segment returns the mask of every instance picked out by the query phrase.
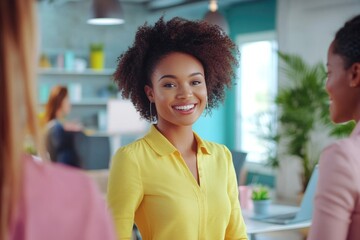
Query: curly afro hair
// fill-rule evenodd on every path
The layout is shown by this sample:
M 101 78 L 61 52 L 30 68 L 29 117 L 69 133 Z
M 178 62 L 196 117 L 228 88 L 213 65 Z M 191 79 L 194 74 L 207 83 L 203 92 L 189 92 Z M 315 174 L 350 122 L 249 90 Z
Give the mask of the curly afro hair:
M 343 27 L 339 29 L 335 36 L 334 42 L 334 50 L 333 50 L 335 54 L 339 54 L 344 59 L 345 63 L 345 70 L 352 66 L 353 63 L 360 62 L 360 15 L 358 15 L 353 18 L 345 23 Z
M 225 95 L 225 88 L 231 87 L 232 80 L 235 76 L 234 67 L 238 66 L 238 61 L 237 57 L 238 53 L 236 46 L 232 41 L 218 26 L 209 24 L 203 21 L 191 21 L 176 17 L 166 22 L 162 17 L 152 26 L 148 26 L 146 23 L 137 30 L 134 44 L 124 53 L 118 59 L 118 63 L 117 68 L 113 76 L 114 80 L 122 94 L 123 98 L 131 100 L 141 117 L 149 121 L 153 118 L 150 111 L 149 102 L 144 90 L 145 85 L 152 86 L 151 81 L 151 75 L 158 62 L 165 56 L 173 52 L 181 52 L 191 55 L 199 60 L 202 64 L 204 68 L 208 97 L 208 111 L 218 106 L 224 99 Z

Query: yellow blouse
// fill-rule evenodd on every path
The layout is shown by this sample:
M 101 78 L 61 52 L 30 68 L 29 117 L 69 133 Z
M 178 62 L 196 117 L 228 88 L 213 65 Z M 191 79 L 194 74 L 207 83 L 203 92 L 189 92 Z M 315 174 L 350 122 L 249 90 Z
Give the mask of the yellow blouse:
M 145 137 L 119 149 L 112 160 L 110 171 L 108 190 L 108 203 L 114 217 L 115 225 L 119 239 L 131 239 L 132 229 L 134 220 L 144 240 L 191 240 L 202 239 L 206 240 L 237 239 L 247 239 L 246 229 L 241 213 L 238 197 L 238 191 L 235 173 L 230 152 L 225 146 L 202 140 L 198 135 L 194 134 L 198 144 L 197 158 L 198 164 L 199 185 L 176 148 L 152 125 L 150 132 Z

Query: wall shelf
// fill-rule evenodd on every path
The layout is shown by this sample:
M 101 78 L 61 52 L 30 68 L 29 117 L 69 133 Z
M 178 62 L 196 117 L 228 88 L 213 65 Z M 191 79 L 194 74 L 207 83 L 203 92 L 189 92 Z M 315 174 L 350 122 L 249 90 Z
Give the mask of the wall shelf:
M 108 101 L 108 99 L 84 99 L 80 101 L 71 102 L 72 105 L 85 106 L 93 106 L 97 105 L 102 106 L 106 106 Z
M 43 75 L 66 75 L 70 76 L 77 75 L 83 76 L 88 75 L 107 76 L 113 75 L 112 74 L 116 71 L 113 69 L 106 69 L 100 70 L 86 69 L 81 71 L 69 70 L 53 68 L 41 68 L 38 70 L 38 74 Z
M 77 101 L 71 101 L 71 105 L 76 106 L 106 106 L 108 101 L 108 99 L 106 98 L 97 98 L 99 99 L 94 98 L 90 98 L 88 99 L 84 99 Z M 42 102 L 39 104 L 44 105 L 46 104 L 46 102 Z

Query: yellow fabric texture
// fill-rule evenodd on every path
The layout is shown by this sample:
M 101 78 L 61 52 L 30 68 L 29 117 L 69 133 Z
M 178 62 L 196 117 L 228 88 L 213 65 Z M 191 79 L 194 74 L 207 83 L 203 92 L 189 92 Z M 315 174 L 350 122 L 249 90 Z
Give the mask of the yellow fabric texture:
M 194 133 L 198 144 L 197 156 L 200 185 L 196 181 L 177 149 L 153 126 L 145 137 L 119 149 L 112 159 L 109 178 L 108 193 L 108 203 L 113 215 L 117 232 L 119 239 L 131 239 L 132 229 L 134 221 L 139 229 L 143 240 L 189 240 L 202 239 L 210 240 L 233 239 L 247 239 L 246 229 L 238 199 L 238 191 L 235 173 L 232 162 L 231 154 L 225 146 L 202 140 L 199 136 Z

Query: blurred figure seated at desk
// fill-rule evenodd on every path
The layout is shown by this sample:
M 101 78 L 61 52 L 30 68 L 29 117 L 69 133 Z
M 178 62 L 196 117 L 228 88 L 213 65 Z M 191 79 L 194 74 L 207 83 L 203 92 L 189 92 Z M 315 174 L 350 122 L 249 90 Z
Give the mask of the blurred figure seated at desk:
M 62 86 L 56 86 L 51 90 L 50 94 L 45 110 L 46 132 L 46 147 L 52 161 L 57 162 L 76 167 L 80 167 L 80 162 L 75 150 L 74 143 L 74 136 L 73 132 L 81 131 L 82 127 L 78 124 L 72 123 L 65 123 L 64 118 L 70 113 L 71 109 L 71 105 L 69 100 L 68 91 L 66 87 Z

